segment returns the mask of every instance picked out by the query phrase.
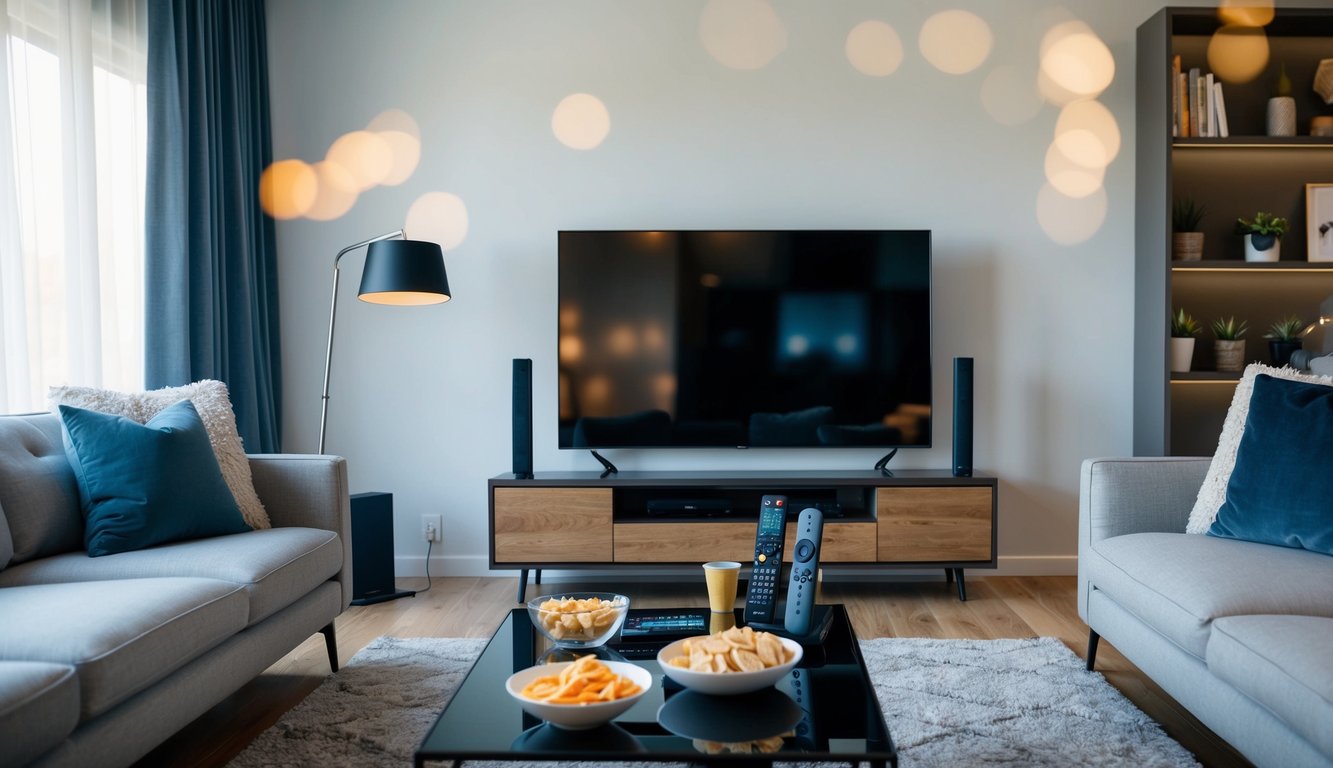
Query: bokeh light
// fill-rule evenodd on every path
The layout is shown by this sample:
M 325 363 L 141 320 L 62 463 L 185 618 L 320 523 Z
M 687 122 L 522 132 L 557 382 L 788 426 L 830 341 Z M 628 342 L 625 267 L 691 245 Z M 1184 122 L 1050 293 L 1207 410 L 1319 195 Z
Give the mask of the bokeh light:
M 1102 186 L 1105 174 L 1104 168 L 1089 168 L 1074 162 L 1064 155 L 1057 144 L 1053 143 L 1047 150 L 1044 167 L 1046 177 L 1050 185 L 1063 195 L 1073 198 L 1081 198 L 1093 194 Z
M 1040 54 L 1040 72 L 1060 89 L 1081 98 L 1095 98 L 1108 87 L 1114 79 L 1115 63 L 1109 47 L 1082 21 L 1070 21 L 1053 26 L 1043 38 Z
M 343 166 L 324 161 L 312 165 L 318 181 L 317 193 L 314 202 L 304 214 L 306 218 L 321 221 L 333 220 L 345 214 L 356 203 L 359 193 L 355 179 Z
M 1055 128 L 1055 143 L 1067 159 L 1088 168 L 1104 168 L 1114 160 L 1120 150 L 1121 136 L 1117 121 L 1108 108 L 1096 100 L 1086 99 L 1068 104 L 1062 109 Z
M 1212 71 L 1225 82 L 1237 84 L 1250 82 L 1267 69 L 1270 53 L 1266 32 L 1261 27 L 1228 25 L 1217 30 L 1209 41 L 1207 52 L 1208 64 Z
M 948 74 L 963 74 L 978 68 L 989 56 L 993 43 L 993 34 L 988 23 L 977 15 L 961 10 L 948 10 L 933 15 L 924 22 L 919 38 L 919 47 L 924 57 L 939 70 Z
M 901 64 L 904 54 L 901 39 L 892 26 L 882 21 L 870 20 L 861 23 L 854 27 L 848 35 L 845 46 L 846 57 L 855 69 L 869 76 L 882 77 L 893 74 Z
M 1255 27 L 1262 27 L 1272 22 L 1275 16 L 1275 5 L 1273 0 L 1221 0 L 1217 14 L 1220 20 L 1226 25 L 1235 25 Z
M 330 147 L 326 156 L 326 161 L 343 167 L 352 177 L 359 191 L 365 191 L 381 183 L 391 171 L 393 162 L 392 151 L 389 144 L 378 133 L 361 130 L 348 133 L 338 138 Z
M 371 120 L 367 127 L 368 130 L 380 133 L 391 131 L 406 133 L 419 141 L 421 137 L 419 127 L 415 119 L 404 110 L 393 108 L 384 111 Z
M 390 170 L 380 182 L 384 186 L 396 186 L 406 181 L 415 171 L 419 163 L 421 152 L 420 140 L 405 131 L 390 130 L 377 133 L 390 147 Z
M 437 191 L 427 193 L 418 198 L 408 209 L 404 230 L 407 238 L 435 242 L 445 251 L 455 248 L 465 240 L 469 226 L 467 208 L 462 199 L 451 193 Z
M 259 196 L 261 208 L 275 219 L 292 219 L 302 216 L 313 206 L 318 192 L 319 182 L 316 172 L 305 162 L 295 159 L 276 161 L 262 172 L 259 184 Z
M 983 81 L 981 88 L 981 101 L 986 112 L 997 122 L 1004 125 L 1020 125 L 1036 117 L 1043 105 L 1042 97 L 1031 78 L 1022 74 L 1015 66 L 1001 65 L 992 69 Z
M 1104 187 L 1100 187 L 1093 193 L 1085 197 L 1072 198 L 1062 194 L 1049 183 L 1043 185 L 1037 196 L 1036 209 L 1038 222 L 1047 237 L 1057 244 L 1069 246 L 1085 242 L 1093 237 L 1101 228 L 1105 221 L 1107 212 L 1107 195 Z
M 765 66 L 785 50 L 787 43 L 787 32 L 783 23 L 771 5 L 764 0 L 709 0 L 702 12 L 699 25 L 699 34 L 705 49 L 715 60 L 727 67 L 739 70 L 756 70 Z
M 610 130 L 610 118 L 608 109 L 597 97 L 584 93 L 576 93 L 564 98 L 554 110 L 551 123 L 554 134 L 561 143 L 573 149 L 586 150 L 595 148 L 603 142 Z

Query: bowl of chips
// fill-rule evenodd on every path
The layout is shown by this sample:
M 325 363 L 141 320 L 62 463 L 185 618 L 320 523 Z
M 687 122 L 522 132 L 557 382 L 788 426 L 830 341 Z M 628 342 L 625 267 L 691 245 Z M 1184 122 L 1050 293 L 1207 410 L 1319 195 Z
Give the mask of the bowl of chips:
M 620 628 L 628 612 L 630 601 L 627 596 L 611 593 L 592 593 L 584 592 L 542 596 L 529 601 L 527 606 L 532 625 L 560 648 L 590 648 L 604 645 Z
M 702 693 L 716 695 L 735 695 L 757 691 L 775 684 L 792 670 L 803 656 L 802 646 L 794 641 L 765 632 L 757 632 L 748 627 L 734 627 L 712 635 L 688 638 L 668 644 L 658 653 L 657 660 L 664 674 L 686 688 Z
M 506 691 L 530 714 L 563 729 L 582 730 L 594 728 L 609 722 L 629 709 L 652 685 L 652 672 L 629 662 L 603 661 L 590 655 L 573 662 L 563 662 L 534 666 L 515 673 L 506 681 Z

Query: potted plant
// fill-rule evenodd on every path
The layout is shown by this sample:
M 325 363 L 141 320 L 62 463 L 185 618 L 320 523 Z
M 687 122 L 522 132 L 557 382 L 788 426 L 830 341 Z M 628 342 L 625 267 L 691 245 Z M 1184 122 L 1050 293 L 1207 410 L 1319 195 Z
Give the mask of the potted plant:
M 1199 205 L 1191 198 L 1186 197 L 1176 200 L 1173 206 L 1173 259 L 1189 261 L 1200 260 L 1202 256 L 1204 235 L 1199 229 L 1204 213 L 1204 207 Z
M 1249 330 L 1245 321 L 1238 321 L 1233 317 L 1219 318 L 1212 323 L 1212 329 L 1215 337 L 1214 346 L 1217 370 L 1221 372 L 1240 372 L 1244 366 L 1245 348 L 1244 334 Z
M 1285 366 L 1289 364 L 1292 353 L 1302 348 L 1302 340 L 1305 324 L 1295 315 L 1285 317 L 1271 325 L 1269 331 L 1264 337 L 1269 340 L 1270 359 L 1273 365 L 1278 367 Z
M 1170 347 L 1171 361 L 1170 372 L 1188 372 L 1191 368 L 1194 349 L 1197 337 L 1201 330 L 1198 322 L 1181 307 L 1171 318 L 1171 334 Z
M 1287 229 L 1288 224 L 1286 219 L 1266 212 L 1257 212 L 1253 220 L 1248 221 L 1242 218 L 1237 218 L 1236 233 L 1245 236 L 1245 261 L 1250 262 L 1273 262 L 1279 260 L 1280 250 L 1280 239 Z

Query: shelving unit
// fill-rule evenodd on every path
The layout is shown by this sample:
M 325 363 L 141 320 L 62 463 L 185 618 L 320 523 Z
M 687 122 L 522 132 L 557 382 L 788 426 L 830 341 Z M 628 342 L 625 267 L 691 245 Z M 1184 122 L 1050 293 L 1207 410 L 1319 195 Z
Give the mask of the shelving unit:
M 1333 263 L 1306 262 L 1305 183 L 1333 181 L 1333 137 L 1269 137 L 1264 134 L 1266 103 L 1273 90 L 1280 64 L 1285 62 L 1297 103 L 1298 131 L 1308 131 L 1311 116 L 1333 113 L 1311 90 L 1314 71 L 1321 58 L 1333 58 L 1333 9 L 1281 9 L 1266 30 L 1271 52 L 1266 70 L 1248 84 L 1223 84 L 1231 138 L 1172 137 L 1171 62 L 1181 55 L 1183 69 L 1211 70 L 1207 60 L 1208 42 L 1221 25 L 1213 8 L 1165 8 L 1139 27 L 1137 41 L 1137 97 L 1134 451 L 1136 455 L 1207 455 L 1213 452 L 1239 373 L 1216 373 L 1209 326 L 1214 319 L 1233 315 L 1248 322 L 1246 360 L 1268 362 L 1265 332 L 1269 325 L 1289 313 L 1313 321 L 1320 302 L 1333 294 Z M 1237 217 L 1251 218 L 1260 209 L 1287 218 L 1290 229 L 1282 241 L 1281 262 L 1249 264 L 1243 260 L 1243 240 L 1232 232 Z M 1204 261 L 1186 262 L 1171 260 L 1171 213 L 1173 200 L 1189 196 L 1206 208 Z M 1203 325 L 1190 373 L 1169 372 L 1170 313 L 1182 306 Z

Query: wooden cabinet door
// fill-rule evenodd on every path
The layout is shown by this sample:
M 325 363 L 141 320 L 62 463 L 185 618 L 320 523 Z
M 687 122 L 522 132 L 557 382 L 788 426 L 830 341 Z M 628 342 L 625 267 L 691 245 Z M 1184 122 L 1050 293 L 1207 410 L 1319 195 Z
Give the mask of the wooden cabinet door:
M 878 561 L 885 562 L 987 562 L 992 561 L 992 489 L 988 487 L 942 487 L 892 488 L 882 487 L 875 492 L 878 522 Z
M 494 559 L 496 563 L 539 563 L 612 562 L 612 492 L 610 488 L 504 488 L 494 488 L 493 512 Z

